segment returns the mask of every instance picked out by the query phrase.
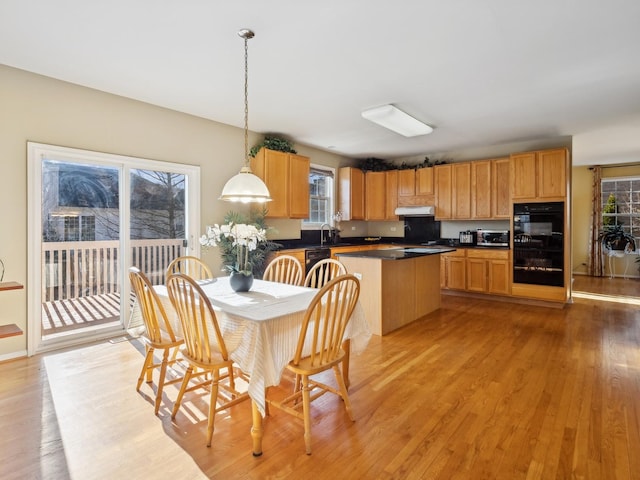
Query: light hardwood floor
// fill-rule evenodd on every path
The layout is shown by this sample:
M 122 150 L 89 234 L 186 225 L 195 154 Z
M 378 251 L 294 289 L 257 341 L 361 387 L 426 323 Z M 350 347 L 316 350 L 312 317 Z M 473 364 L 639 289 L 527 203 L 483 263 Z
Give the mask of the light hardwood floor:
M 640 310 L 637 305 L 584 297 L 562 309 L 444 296 L 442 309 L 385 337 L 374 337 L 363 354 L 352 357 L 350 393 L 356 421 L 351 424 L 335 396 L 324 396 L 313 407 L 313 455 L 305 456 L 301 423 L 274 409 L 265 422 L 264 456 L 251 457 L 250 404 L 246 402 L 218 415 L 212 448 L 205 448 L 206 395 L 187 404 L 172 424 L 169 410 L 177 389 L 170 387 L 158 417 L 153 415 L 152 389 L 145 384 L 140 395 L 134 388 L 143 357 L 139 342 L 104 343 L 0 364 L 0 479 L 109 479 L 116 478 L 325 479 L 423 479 L 640 479 Z M 640 298 L 640 280 L 627 280 L 615 287 L 615 280 L 603 285 Z M 578 278 L 574 284 L 580 292 L 598 288 Z

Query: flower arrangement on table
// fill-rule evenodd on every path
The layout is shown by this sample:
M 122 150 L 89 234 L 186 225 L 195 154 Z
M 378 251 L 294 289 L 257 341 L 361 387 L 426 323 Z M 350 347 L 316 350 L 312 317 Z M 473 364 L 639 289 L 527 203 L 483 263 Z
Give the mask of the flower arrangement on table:
M 265 238 L 267 229 L 264 223 L 264 213 L 247 217 L 237 212 L 228 212 L 225 216 L 223 225 L 208 226 L 205 234 L 200 239 L 200 244 L 205 247 L 219 246 L 224 269 L 231 274 L 241 273 L 247 276 L 254 276 L 261 279 L 267 256 L 270 252 L 277 249 L 280 245 Z
M 230 272 L 235 272 L 249 275 L 253 273 L 253 266 L 249 256 L 249 252 L 256 250 L 260 242 L 266 241 L 266 229 L 260 229 L 254 225 L 244 224 L 235 224 L 232 222 L 228 224 L 209 226 L 207 228 L 206 234 L 199 239 L 202 246 L 220 246 L 225 250 L 235 250 L 235 262 L 232 264 L 226 263 L 225 268 Z

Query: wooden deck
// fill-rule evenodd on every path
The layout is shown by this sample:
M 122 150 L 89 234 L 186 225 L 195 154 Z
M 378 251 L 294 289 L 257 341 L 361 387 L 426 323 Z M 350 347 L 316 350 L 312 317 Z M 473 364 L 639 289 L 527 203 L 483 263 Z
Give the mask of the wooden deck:
M 42 303 L 42 336 L 67 332 L 76 329 L 120 321 L 120 293 L 111 293 Z

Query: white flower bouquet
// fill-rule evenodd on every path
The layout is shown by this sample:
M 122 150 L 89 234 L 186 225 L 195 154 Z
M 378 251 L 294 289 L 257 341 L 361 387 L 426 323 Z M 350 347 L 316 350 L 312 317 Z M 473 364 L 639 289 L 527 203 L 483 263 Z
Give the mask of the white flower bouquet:
M 235 254 L 235 262 L 225 262 L 225 267 L 230 273 L 237 272 L 247 275 L 251 274 L 253 270 L 253 266 L 251 261 L 249 252 L 256 250 L 261 243 L 266 241 L 266 230 L 249 224 L 239 224 L 231 222 L 227 224 L 208 226 L 206 232 L 200 239 L 200 244 L 207 247 L 216 246 L 220 246 L 227 256 L 230 254 Z

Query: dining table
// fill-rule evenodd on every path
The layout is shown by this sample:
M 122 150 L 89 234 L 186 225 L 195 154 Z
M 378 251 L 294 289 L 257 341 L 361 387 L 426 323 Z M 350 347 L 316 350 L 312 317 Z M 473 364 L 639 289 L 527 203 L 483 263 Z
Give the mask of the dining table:
M 198 281 L 206 296 L 210 299 L 230 357 L 239 368 L 249 376 L 248 392 L 252 405 L 252 422 L 251 435 L 253 442 L 253 456 L 262 455 L 262 419 L 266 411 L 266 388 L 279 385 L 285 368 L 294 356 L 304 315 L 318 290 L 310 288 L 255 279 L 249 292 L 236 292 L 230 287 L 229 276 Z M 348 386 L 348 369 L 350 354 L 363 352 L 371 337 L 371 332 L 361 304 L 357 302 L 345 333 L 343 346 L 346 353 L 346 359 L 343 365 L 343 375 Z M 172 327 L 177 334 L 181 334 L 182 330 L 179 319 L 169 299 L 166 286 L 157 284 L 154 288 L 163 304 Z M 131 336 L 140 336 L 144 331 L 144 324 L 139 307 L 134 303 L 126 329 Z

